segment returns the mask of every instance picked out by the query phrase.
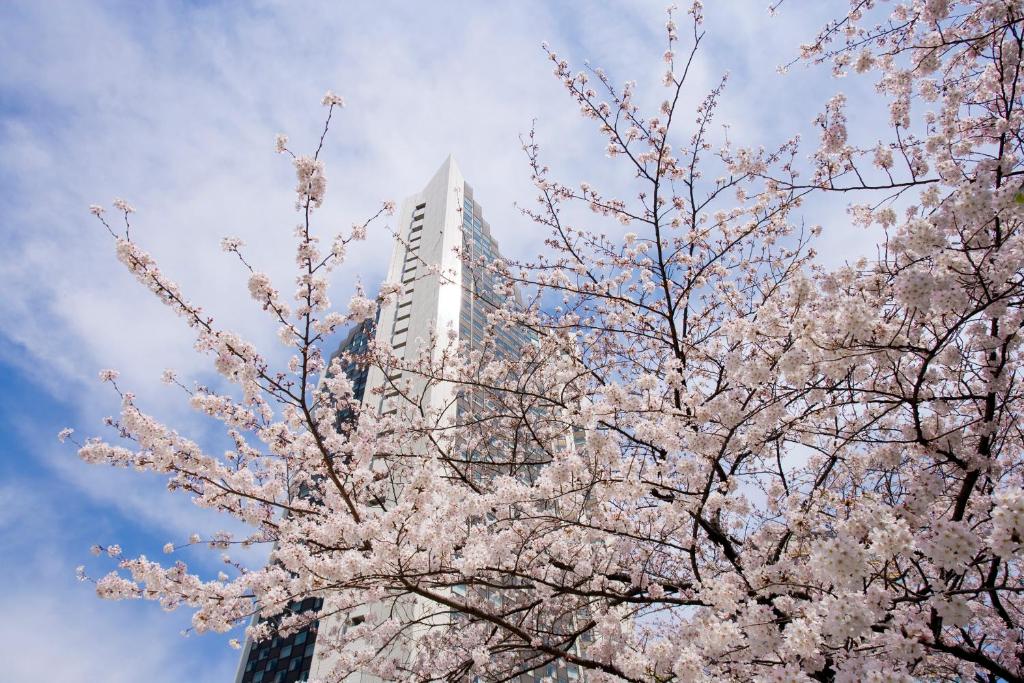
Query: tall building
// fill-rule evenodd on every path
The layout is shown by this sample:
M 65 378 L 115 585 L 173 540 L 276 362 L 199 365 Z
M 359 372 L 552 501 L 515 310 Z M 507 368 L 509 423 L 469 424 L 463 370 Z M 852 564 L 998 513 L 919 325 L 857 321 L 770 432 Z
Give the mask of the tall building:
M 499 356 L 513 356 L 534 338 L 525 328 L 487 328 L 487 318 L 499 296 L 493 274 L 478 265 L 480 257 L 487 261 L 501 258 L 498 246 L 466 180 L 450 155 L 422 191 L 405 199 L 398 214 L 398 229 L 385 281 L 402 285 L 398 297 L 380 309 L 374 334 L 377 342 L 388 344 L 396 354 L 412 360 L 432 335 L 444 338 L 453 333 L 468 349 L 488 348 Z M 236 683 L 287 683 L 325 676 L 335 660 L 329 652 L 318 652 L 310 661 L 305 649 L 296 675 L 292 670 L 258 663 L 280 660 L 289 639 L 275 639 L 265 656 L 262 644 L 248 648 Z M 397 371 L 387 374 L 378 367 L 353 367 L 351 377 L 358 377 L 364 404 L 385 414 L 396 411 L 402 399 L 394 384 L 408 381 L 418 396 L 425 382 Z M 453 421 L 466 412 L 485 409 L 488 397 L 464 392 L 448 384 L 433 384 L 424 394 L 426 407 L 446 410 L 446 419 Z M 365 349 L 367 331 L 355 330 L 337 352 Z M 330 619 L 345 619 L 349 623 L 360 623 L 375 606 Z M 353 683 L 380 683 L 379 677 L 357 672 L 347 679 Z M 305 639 L 308 648 L 316 649 L 315 628 Z M 486 473 L 487 453 L 478 453 L 482 472 Z M 400 646 L 407 654 L 416 647 L 414 640 Z M 345 628 L 345 624 L 325 622 L 319 626 Z M 533 679 L 553 672 L 539 672 L 523 679 Z M 500 450 L 504 444 L 492 443 L 489 449 Z M 523 476 L 530 476 L 529 457 Z M 395 604 L 380 607 L 395 612 Z M 401 607 L 416 612 L 415 604 Z M 257 671 L 267 672 L 257 679 Z
M 511 355 L 529 340 L 524 333 L 501 330 L 494 339 L 485 334 L 486 316 L 495 298 L 493 277 L 484 269 L 470 264 L 481 257 L 489 261 L 500 257 L 498 246 L 469 185 L 465 181 L 453 158 L 449 157 L 422 191 L 404 200 L 399 215 L 400 232 L 394 244 L 386 281 L 400 283 L 403 288 L 397 300 L 381 308 L 376 340 L 388 344 L 400 355 L 410 359 L 421 350 L 416 341 L 426 341 L 432 333 L 442 337 L 452 332 L 470 349 L 492 342 Z M 431 387 L 426 400 L 428 407 L 453 406 L 452 387 Z M 371 368 L 368 380 L 368 386 L 388 386 L 400 378 L 416 381 L 416 377 L 386 376 L 379 368 Z M 386 413 L 395 407 L 395 391 L 386 389 L 377 407 Z

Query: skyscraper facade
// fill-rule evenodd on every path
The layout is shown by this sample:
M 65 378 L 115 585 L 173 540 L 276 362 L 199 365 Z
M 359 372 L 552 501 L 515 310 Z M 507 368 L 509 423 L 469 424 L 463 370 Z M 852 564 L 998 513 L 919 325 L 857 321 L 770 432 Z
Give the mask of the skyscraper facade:
M 505 295 L 498 293 L 494 274 L 480 263 L 502 258 L 481 207 L 452 157 L 448 157 L 422 191 L 405 199 L 398 214 L 398 228 L 385 281 L 402 286 L 397 298 L 381 307 L 373 334 L 377 342 L 391 347 L 396 355 L 410 360 L 423 351 L 432 336 L 448 338 L 455 334 L 466 349 L 487 348 L 497 356 L 513 356 L 534 338 L 524 327 L 488 326 L 488 315 Z M 404 372 L 356 365 L 345 369 L 362 393 L 363 405 L 386 414 L 397 411 L 402 400 L 396 385 L 407 382 L 412 394 L 422 395 L 425 407 L 446 411 L 446 419 L 453 421 L 468 411 L 483 410 L 488 398 L 444 383 L 427 386 L 424 379 Z M 309 661 L 305 649 L 298 675 L 260 663 L 282 658 L 287 639 L 275 639 L 266 654 L 263 645 L 249 647 L 236 683 L 287 683 L 325 676 L 336 660 L 329 652 L 316 651 L 316 627 L 304 638 L 316 655 Z M 327 618 L 320 628 L 345 628 L 347 624 L 360 623 L 375 607 L 371 606 L 359 611 Z M 340 347 L 338 353 L 364 351 L 369 330 L 355 330 Z M 347 679 L 353 683 L 379 683 L 381 679 L 366 673 L 354 673 Z M 415 642 L 402 645 L 407 655 L 415 646 Z M 379 607 L 394 614 L 395 605 Z M 255 671 L 267 672 L 257 680 Z M 409 605 L 410 614 L 416 611 L 416 605 Z M 352 416 L 340 416 L 342 423 Z
M 468 185 L 452 157 L 448 157 L 422 190 L 404 200 L 397 215 L 397 229 L 385 281 L 402 286 L 398 296 L 379 310 L 375 339 L 378 343 L 389 345 L 397 357 L 412 360 L 425 348 L 432 336 L 446 337 L 450 331 L 471 344 L 483 344 L 486 311 L 476 299 L 493 292 L 493 283 L 482 269 L 473 268 L 464 256 L 498 257 L 498 247 Z M 470 397 L 458 394 L 457 388 L 447 384 L 434 384 L 427 388 L 425 379 L 403 371 L 385 370 L 375 366 L 367 372 L 365 405 L 386 415 L 398 410 L 403 399 L 395 385 L 408 382 L 408 393 L 421 396 L 425 408 L 450 407 L 448 420 L 455 421 L 458 410 L 466 410 Z M 358 623 L 375 610 L 392 613 L 407 609 L 411 619 L 419 607 L 411 600 L 408 604 L 371 606 L 333 619 L 346 619 L 351 623 Z M 336 661 L 328 651 L 314 658 L 311 679 L 327 674 Z M 353 683 L 381 683 L 378 677 L 361 671 L 348 678 Z M 396 646 L 393 656 L 409 655 L 416 645 L 408 640 Z M 328 623 L 325 627 L 345 628 L 346 624 Z M 504 344 L 511 345 L 513 340 L 506 338 Z

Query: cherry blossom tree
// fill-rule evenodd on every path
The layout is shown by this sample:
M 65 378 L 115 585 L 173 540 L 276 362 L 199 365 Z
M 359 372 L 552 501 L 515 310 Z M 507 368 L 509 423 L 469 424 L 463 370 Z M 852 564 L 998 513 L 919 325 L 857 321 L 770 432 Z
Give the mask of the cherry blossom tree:
M 102 598 L 145 598 L 192 610 L 195 631 L 228 631 L 258 614 L 279 619 L 248 628 L 256 638 L 361 609 L 369 615 L 356 626 L 321 629 L 335 681 L 358 669 L 402 680 L 505 680 L 546 666 L 568 667 L 593 681 L 875 681 L 1024 679 L 1024 491 L 1019 373 L 1024 263 L 1021 68 L 1024 10 L 1018 0 L 851 0 L 849 10 L 803 47 L 800 60 L 876 76 L 879 97 L 892 116 L 880 142 L 850 140 L 845 97 L 828 100 L 817 120 L 821 143 L 808 155 L 797 138 L 748 149 L 719 136 L 713 120 L 725 80 L 691 113 L 680 104 L 704 34 L 701 5 L 668 13 L 663 105 L 653 114 L 641 112 L 633 81 L 619 85 L 600 69 L 577 70 L 545 46 L 558 79 L 607 140 L 607 154 L 631 174 L 630 193 L 621 198 L 588 183 L 553 180 L 533 133 L 523 140 L 538 199 L 523 213 L 549 232 L 544 253 L 529 261 L 466 262 L 499 283 L 489 325 L 527 330 L 533 341 L 512 358 L 490 344 L 471 348 L 441 331 L 406 358 L 379 342 L 360 360 L 382 370 L 397 398 L 394 414 L 354 402 L 351 382 L 319 350 L 332 331 L 372 316 L 399 291 L 387 282 L 375 299 L 357 293 L 344 312 L 331 312 L 327 275 L 390 205 L 323 248 L 313 225 L 327 187 L 320 152 L 298 157 L 280 136 L 277 150 L 291 157 L 297 173 L 296 292 L 290 301 L 246 261 L 238 239 L 222 243 L 249 273 L 248 287 L 292 354 L 286 367 L 276 368 L 248 342 L 218 325 L 168 278 L 131 237 L 129 204 L 116 201 L 117 222 L 94 206 L 126 268 L 189 325 L 229 387 L 220 392 L 166 375 L 198 410 L 223 422 L 235 448 L 217 456 L 148 415 L 110 370 L 100 375 L 122 395 L 114 439 L 79 443 L 83 460 L 166 474 L 169 488 L 251 525 L 252 534 L 189 539 L 215 547 L 271 543 L 271 562 L 263 568 L 229 563 L 217 578 L 102 546 L 118 567 L 95 582 Z M 848 225 L 802 228 L 806 196 L 831 193 L 850 199 L 850 222 L 878 238 L 877 256 L 829 270 L 814 259 L 820 232 L 852 229 Z M 325 599 L 318 613 L 291 614 L 288 605 L 310 595 Z M 467 410 L 422 399 L 432 391 L 457 396 Z M 343 103 L 329 92 L 327 123 Z M 356 416 L 353 424 L 338 425 L 339 410 Z

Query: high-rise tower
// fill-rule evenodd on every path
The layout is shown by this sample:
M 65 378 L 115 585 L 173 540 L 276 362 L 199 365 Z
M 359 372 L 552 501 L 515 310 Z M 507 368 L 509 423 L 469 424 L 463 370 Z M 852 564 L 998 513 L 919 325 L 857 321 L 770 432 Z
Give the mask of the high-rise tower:
M 443 339 L 454 333 L 470 349 L 485 343 L 486 316 L 494 295 L 493 277 L 484 269 L 471 265 L 471 261 L 483 256 L 488 261 L 500 257 L 497 244 L 474 196 L 453 158 L 449 156 L 422 190 L 404 200 L 397 215 L 397 231 L 385 281 L 400 284 L 401 290 L 396 299 L 380 308 L 375 341 L 390 346 L 396 355 L 410 360 L 421 352 L 432 335 Z M 409 381 L 412 394 L 420 396 L 426 381 L 414 375 L 371 367 L 367 376 L 365 405 L 386 414 L 397 410 L 402 399 L 394 385 Z M 466 409 L 474 399 L 458 393 L 457 387 L 444 383 L 432 385 L 422 393 L 423 408 L 448 410 L 447 419 L 455 421 L 458 411 Z M 526 334 L 504 331 L 491 338 L 507 354 L 528 341 Z M 329 653 L 314 658 L 311 679 L 329 671 L 334 661 Z M 354 683 L 379 683 L 380 679 L 370 674 L 356 673 L 349 678 Z M 373 607 L 345 615 L 351 623 L 359 623 Z M 400 656 L 416 645 L 412 642 L 400 646 L 392 654 Z M 418 607 L 411 603 L 397 608 L 408 610 L 411 619 Z M 381 605 L 380 610 L 394 613 L 396 605 Z
M 532 333 L 520 327 L 487 327 L 487 316 L 495 308 L 497 292 L 493 273 L 478 265 L 481 257 L 487 262 L 501 257 L 490 227 L 454 159 L 449 156 L 422 191 L 405 199 L 398 214 L 398 230 L 385 280 L 402 286 L 397 298 L 380 309 L 374 334 L 377 342 L 389 345 L 396 355 L 412 360 L 434 334 L 442 339 L 456 334 L 465 349 L 481 348 L 487 344 L 497 356 L 512 356 L 532 341 Z M 329 652 L 321 652 L 322 641 L 315 641 L 315 628 L 305 641 L 314 643 L 315 656 L 309 660 L 305 649 L 299 669 L 282 671 L 276 661 L 272 668 L 258 662 L 272 662 L 273 647 L 262 659 L 253 660 L 253 653 L 261 655 L 263 644 L 248 648 L 237 683 L 287 683 L 323 677 L 336 660 Z M 397 409 L 401 398 L 394 384 L 409 381 L 415 395 L 425 383 L 422 379 L 375 367 L 360 368 L 359 386 L 364 390 L 363 404 L 385 414 Z M 424 407 L 447 411 L 446 417 L 453 421 L 464 411 L 477 409 L 482 397 L 460 392 L 455 386 L 443 384 L 433 384 L 424 394 Z M 326 618 L 319 629 L 340 628 L 361 622 L 374 606 L 359 611 Z M 365 342 L 365 332 L 354 332 L 337 352 L 355 351 L 354 345 Z M 379 683 L 379 677 L 358 672 L 347 679 L 355 683 Z M 278 658 L 287 645 L 283 639 L 276 650 Z M 394 613 L 395 605 L 380 606 Z M 257 669 L 267 672 L 259 678 Z M 406 607 L 414 613 L 415 604 Z M 402 647 L 415 648 L 415 642 Z

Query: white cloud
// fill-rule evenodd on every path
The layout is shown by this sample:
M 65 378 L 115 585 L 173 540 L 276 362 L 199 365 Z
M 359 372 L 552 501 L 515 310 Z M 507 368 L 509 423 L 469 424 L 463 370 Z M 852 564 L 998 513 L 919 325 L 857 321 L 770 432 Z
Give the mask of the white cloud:
M 290 265 L 293 175 L 286 158 L 273 155 L 273 135 L 285 131 L 300 150 L 315 144 L 323 117 L 318 98 L 330 87 L 350 103 L 333 123 L 327 149 L 328 201 L 317 220 L 324 233 L 340 229 L 372 212 L 380 201 L 418 191 L 449 152 L 454 153 L 483 206 L 506 254 L 531 256 L 545 236 L 522 218 L 512 202 L 529 203 L 534 195 L 517 138 L 536 119 L 542 151 L 558 177 L 570 183 L 583 179 L 625 195 L 630 174 L 604 157 L 603 144 L 591 123 L 580 119 L 539 48 L 542 39 L 582 69 L 585 59 L 606 66 L 616 81 L 637 78 L 642 100 L 656 106 L 661 96 L 662 11 L 658 4 L 638 1 L 613 4 L 573 2 L 461 3 L 350 2 L 173 3 L 34 2 L 5 3 L 0 12 L 0 149 L 7 169 L 0 172 L 4 248 L 0 253 L 0 354 L 70 407 L 66 421 L 86 433 L 117 406 L 116 396 L 94 381 L 97 369 L 116 366 L 143 406 L 187 431 L 210 429 L 156 379 L 166 366 L 186 377 L 205 376 L 209 364 L 192 352 L 190 333 L 119 267 L 103 229 L 86 212 L 87 205 L 123 195 L 136 206 L 134 235 L 214 318 L 280 355 L 272 325 L 248 298 L 239 266 L 217 248 L 223 235 L 240 235 L 255 266 L 272 274 L 282 292 L 291 289 Z M 149 617 L 118 628 L 113 612 L 93 605 L 91 597 L 51 590 L 78 556 L 47 547 L 30 562 L 52 573 L 18 577 L 18 593 L 7 596 L 0 642 L 20 653 L 12 680 L 193 680 L 169 660 L 174 647 L 159 643 Z M 819 72 L 780 77 L 774 72 L 821 23 L 811 12 L 789 10 L 781 22 L 746 3 L 709 3 L 707 51 L 697 64 L 685 101 L 697 103 L 725 70 L 733 72 L 717 121 L 730 121 L 735 139 L 782 141 L 794 127 L 806 132 L 821 102 L 838 88 Z M 189 503 L 163 495 L 160 482 L 102 469 L 88 469 L 46 447 L 32 455 L 90 501 L 102 503 L 157 535 L 178 534 L 209 522 Z M 377 229 L 336 277 L 334 298 L 343 300 L 357 274 L 371 287 L 383 275 L 391 243 L 387 230 Z M 845 227 L 844 198 L 818 208 L 834 260 L 867 247 L 864 234 Z M 36 506 L 7 489 L 0 514 Z M 865 136 L 878 118 L 860 111 L 850 127 Z M 52 668 L 45 679 L 33 669 L 42 661 Z
M 167 542 L 182 546 L 193 532 L 206 539 L 215 531 L 229 531 L 242 539 L 250 530 L 234 518 L 195 506 L 187 495 L 180 492 L 172 494 L 167 491 L 163 478 L 155 475 L 141 476 L 136 472 L 128 470 L 109 470 L 83 464 L 70 451 L 62 454 L 54 452 L 45 456 L 46 462 L 61 479 L 80 491 L 84 497 L 93 503 L 111 510 L 115 510 L 139 526 L 146 528 L 153 537 L 148 547 L 161 546 Z M 220 557 L 225 551 L 235 560 L 254 566 L 262 566 L 271 550 L 266 544 L 247 548 L 237 545 L 228 551 L 213 550 L 202 545 L 190 550 L 184 559 L 211 574 L 222 568 Z M 126 550 L 130 555 L 145 552 L 145 548 L 136 548 L 126 545 Z M 121 540 L 116 538 L 95 538 L 96 542 L 112 543 Z M 182 559 L 179 552 L 173 559 Z
M 0 625 L 0 638 L 4 651 L 4 680 L 20 683 L 90 683 L 101 680 L 113 683 L 177 683 L 181 681 L 223 682 L 232 680 L 235 663 L 230 656 L 217 657 L 220 663 L 212 666 L 208 660 L 201 662 L 189 648 L 191 640 L 173 639 L 168 617 L 151 608 L 146 614 L 100 602 L 88 589 L 40 592 L 22 583 L 6 584 L 10 593 L 2 602 L 5 616 Z
M 182 680 L 210 682 L 230 680 L 238 657 L 219 638 L 185 639 L 176 634 L 189 623 L 184 613 L 168 617 L 152 604 L 112 603 L 98 600 L 88 585 L 75 582 L 72 567 L 78 563 L 74 554 L 82 550 L 69 543 L 77 525 L 69 508 L 28 480 L 16 479 L 0 484 L 0 555 L 6 559 L 0 565 L 0 581 L 5 587 L 0 603 L 5 618 L 0 623 L 0 638 L 4 680 L 20 683 L 89 683 L 100 680 L 116 683 L 175 683 Z
M 137 206 L 135 234 L 189 293 L 197 293 L 215 319 L 274 349 L 273 330 L 247 298 L 238 267 L 216 248 L 225 233 L 244 237 L 253 262 L 289 290 L 288 254 L 292 225 L 291 170 L 286 159 L 272 155 L 273 134 L 284 129 L 300 149 L 315 143 L 323 113 L 316 103 L 328 86 L 344 94 L 351 105 L 335 120 L 328 144 L 329 201 L 319 220 L 324 232 L 339 229 L 369 213 L 381 199 L 398 198 L 418 189 L 452 150 L 487 210 L 503 250 L 518 256 L 536 252 L 543 235 L 538 229 L 516 229 L 525 221 L 511 204 L 534 196 L 516 138 L 538 116 L 539 138 L 552 167 L 570 181 L 584 178 L 623 188 L 627 177 L 607 160 L 592 124 L 580 120 L 538 46 L 544 38 L 581 68 L 586 57 L 608 66 L 615 79 L 640 78 L 643 99 L 658 103 L 662 12 L 646 2 L 606 6 L 534 3 L 483 7 L 450 3 L 408 4 L 350 3 L 345 5 L 295 4 L 184 6 L 157 3 L 153 12 L 140 14 L 105 5 L 70 2 L 57 11 L 50 5 L 22 5 L 21 31 L 11 31 L 4 88 L 48 109 L 40 122 L 19 113 L 6 116 L 0 147 L 20 176 L 5 228 L 13 244 L 0 258 L 0 282 L 11 295 L 0 306 L 3 333 L 33 360 L 24 362 L 44 379 L 82 383 L 100 367 L 118 366 L 129 383 L 150 384 L 166 364 L 191 373 L 206 367 L 189 349 L 189 336 L 116 264 L 103 231 L 84 213 L 86 204 L 122 195 Z M 716 10 L 709 19 L 708 50 L 684 96 L 696 103 L 729 67 L 742 74 L 727 89 L 718 121 L 731 121 L 737 138 L 784 138 L 782 123 L 804 127 L 817 109 L 817 92 L 804 97 L 806 74 L 784 79 L 773 73 L 817 23 L 794 12 L 788 24 L 755 12 Z M 344 297 L 357 273 L 372 286 L 382 275 L 390 247 L 388 232 L 378 229 L 336 279 L 336 298 Z

